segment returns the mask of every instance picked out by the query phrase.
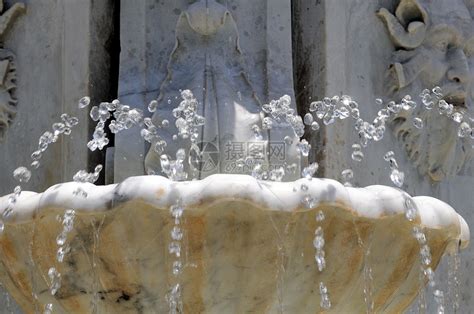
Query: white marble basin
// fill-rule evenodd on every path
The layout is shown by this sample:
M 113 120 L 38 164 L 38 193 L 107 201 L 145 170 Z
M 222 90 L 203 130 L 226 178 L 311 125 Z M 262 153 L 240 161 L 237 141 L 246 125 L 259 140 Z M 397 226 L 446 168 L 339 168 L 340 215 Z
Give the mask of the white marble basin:
M 27 314 L 53 302 L 55 313 L 87 313 L 91 311 L 91 300 L 96 298 L 97 309 L 102 313 L 168 313 L 166 297 L 172 279 L 171 268 L 172 259 L 167 250 L 174 221 L 168 210 L 179 195 L 186 209 L 181 223 L 185 230 L 183 259 L 185 267 L 180 277 L 185 313 L 276 313 L 281 306 L 285 313 L 312 313 L 320 311 L 319 282 L 327 284 L 333 313 L 364 312 L 364 258 L 372 269 L 372 289 L 376 312 L 400 312 L 412 302 L 419 290 L 419 246 L 411 232 L 414 223 L 404 217 L 404 198 L 401 191 L 386 186 L 372 186 L 364 188 L 347 188 L 335 181 L 326 179 L 301 180 L 283 183 L 256 181 L 253 177 L 237 175 L 213 175 L 203 180 L 177 183 L 158 176 L 131 177 L 120 184 L 104 186 L 82 185 L 89 197 L 72 196 L 78 183 L 59 184 L 40 194 L 28 192 L 22 194 L 0 240 L 0 280 Z M 467 223 L 448 205 L 431 197 L 414 197 L 419 213 L 415 223 L 423 225 L 428 238 L 435 268 L 444 252 L 460 244 L 464 249 L 470 241 Z M 77 214 L 74 229 L 66 239 L 72 248 L 63 263 L 56 262 L 56 237 L 63 228 L 55 217 L 66 209 L 75 209 Z M 323 222 L 327 268 L 319 273 L 314 258 L 313 238 L 317 222 L 315 216 L 320 209 L 327 217 Z M 54 298 L 48 291 L 49 279 L 47 273 L 52 265 L 62 273 L 62 286 Z M 308 193 L 317 201 L 315 208 L 308 210 L 300 201 Z M 6 206 L 7 197 L 0 199 L 0 211 Z M 371 254 L 365 258 L 365 248 L 370 246 Z M 300 190 L 303 183 L 309 187 L 307 192 Z

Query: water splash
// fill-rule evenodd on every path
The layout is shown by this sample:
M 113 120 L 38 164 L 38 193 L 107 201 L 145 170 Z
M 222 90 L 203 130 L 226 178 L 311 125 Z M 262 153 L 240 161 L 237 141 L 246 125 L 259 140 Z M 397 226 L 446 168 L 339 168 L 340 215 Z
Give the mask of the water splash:
M 351 159 L 356 162 L 362 162 L 365 156 L 363 150 L 371 141 L 378 142 L 384 138 L 387 122 L 403 110 L 408 111 L 417 107 L 417 103 L 409 96 L 405 96 L 400 103 L 391 102 L 385 103 L 380 99 L 375 99 L 376 104 L 383 107 L 371 123 L 360 118 L 359 105 L 347 95 L 327 97 L 320 101 L 312 102 L 303 119 L 290 108 L 291 98 L 287 95 L 262 106 L 262 112 L 267 115 L 262 120 L 262 125 L 251 126 L 256 140 L 263 139 L 262 130 L 269 130 L 279 124 L 286 123 L 298 138 L 304 135 L 305 124 L 312 131 L 320 130 L 320 124 L 315 120 L 320 119 L 324 125 L 328 126 L 340 120 L 351 119 L 359 140 L 352 145 Z M 151 119 L 144 117 L 143 111 L 115 101 L 105 102 L 91 108 L 90 117 L 97 122 L 92 138 L 86 145 L 91 151 L 102 150 L 110 143 L 105 130 L 106 122 L 113 118 L 109 125 L 110 132 L 115 134 L 138 125 L 141 129 L 140 134 L 160 156 L 162 172 L 174 181 L 186 180 L 190 174 L 195 179 L 199 168 L 200 149 L 195 145 L 190 146 L 195 150 L 187 152 L 183 149 L 177 149 L 175 161 L 166 152 L 167 144 L 159 134 L 161 129 L 169 126 L 169 121 L 163 120 L 160 125 L 154 125 Z M 174 258 L 171 271 L 174 279 L 167 296 L 170 313 L 182 313 L 182 287 L 179 281 L 179 276 L 183 271 L 182 252 L 182 241 L 185 230 L 181 227 L 181 220 L 184 210 L 180 200 L 169 209 L 174 222 L 170 232 L 169 254 Z M 199 137 L 199 127 L 205 124 L 204 117 L 197 115 L 198 102 L 189 90 L 185 90 L 181 92 L 183 100 L 173 111 L 178 132 L 173 138 L 189 139 L 194 145 Z M 442 99 L 442 90 L 437 87 L 432 90 L 424 90 L 420 95 L 423 107 L 427 110 L 437 109 L 440 114 L 448 116 L 458 124 L 458 136 L 462 138 L 469 137 L 474 138 L 471 122 L 463 111 L 459 111 Z M 413 225 L 413 236 L 419 244 L 423 276 L 434 290 L 434 298 L 438 305 L 438 313 L 445 313 L 445 300 L 444 292 L 436 288 L 433 271 L 431 267 L 432 259 L 425 233 L 421 227 Z M 59 134 L 70 135 L 71 128 L 78 124 L 77 118 L 62 114 L 60 122 L 52 124 L 52 132 L 47 131 L 40 137 L 38 148 L 32 154 L 30 168 L 34 170 L 40 166 L 40 161 L 48 146 L 57 141 Z M 281 181 L 286 173 L 297 169 L 293 164 L 266 171 L 262 162 L 263 156 L 250 156 L 237 162 L 242 167 L 248 166 L 253 177 L 259 180 Z M 324 233 L 323 229 L 324 213 L 319 210 L 315 217 L 317 222 L 313 244 L 316 252 L 315 256 L 316 266 L 321 273 L 326 267 Z M 58 246 L 57 257 L 58 263 L 62 263 L 70 249 L 67 243 L 67 235 L 73 229 L 74 209 L 65 212 L 62 218 L 63 230 L 55 239 Z M 403 186 L 405 175 L 399 168 L 393 152 L 389 151 L 384 157 L 390 167 L 390 178 L 393 184 L 399 188 Z M 370 266 L 365 262 L 364 269 L 365 286 L 364 293 L 368 313 L 373 310 L 372 289 L 370 284 L 373 280 Z M 95 183 L 103 167 L 99 164 L 91 174 L 82 169 L 74 177 L 74 181 L 81 183 Z M 3 220 L 10 215 L 23 189 L 18 185 L 8 200 L 9 204 L 0 221 L 0 234 L 5 230 Z M 50 292 L 54 296 L 61 287 L 61 275 L 54 266 L 47 272 L 51 281 Z M 418 214 L 416 205 L 407 194 L 405 201 L 405 218 L 414 223 Z M 316 207 L 316 201 L 308 191 L 308 187 L 304 183 L 299 187 L 302 192 L 301 202 L 308 210 Z M 13 174 L 14 178 L 21 183 L 26 183 L 31 179 L 32 171 L 26 167 L 17 167 Z M 328 289 L 324 283 L 320 281 L 319 290 L 322 309 L 326 310 L 331 308 Z M 298 151 L 304 158 L 310 154 L 311 146 L 306 139 L 301 139 L 295 144 Z M 301 177 L 310 180 L 316 174 L 319 164 L 315 162 L 302 170 Z M 342 181 L 346 186 L 352 186 L 354 178 L 354 171 L 349 168 L 341 171 Z M 459 308 L 459 294 L 450 290 L 448 296 L 453 300 L 453 311 Z M 83 97 L 77 106 L 84 109 L 90 105 L 90 97 Z M 412 122 L 415 127 L 421 130 L 424 126 L 424 121 L 416 116 Z M 87 197 L 87 192 L 81 186 L 74 191 L 76 197 Z M 94 257 L 99 241 L 99 227 L 94 233 Z M 93 312 L 97 311 L 97 288 L 93 288 L 94 296 L 92 307 Z M 148 104 L 149 113 L 156 111 L 158 102 L 154 100 Z M 293 145 L 293 137 L 287 136 L 284 140 L 287 145 Z M 52 304 L 47 304 L 43 313 L 52 312 Z M 458 262 L 454 261 L 453 274 L 456 273 Z M 452 275 L 452 282 L 458 280 L 456 275 Z M 93 257 L 93 269 L 97 265 Z M 96 275 L 93 284 L 97 285 Z M 421 310 L 427 306 L 420 305 Z M 148 174 L 156 174 L 150 170 Z M 424 297 L 420 293 L 420 301 Z M 191 170 L 189 174 L 186 165 Z

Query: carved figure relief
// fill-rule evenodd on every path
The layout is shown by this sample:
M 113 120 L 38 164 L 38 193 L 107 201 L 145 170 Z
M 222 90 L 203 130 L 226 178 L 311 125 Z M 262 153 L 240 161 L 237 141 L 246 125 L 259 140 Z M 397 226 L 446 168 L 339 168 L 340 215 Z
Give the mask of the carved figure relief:
M 0 16 L 0 142 L 4 137 L 7 129 L 12 122 L 16 114 L 16 109 L 17 101 L 15 93 L 16 87 L 16 74 L 15 57 L 13 53 L 7 49 L 3 48 L 5 34 L 18 16 L 25 12 L 25 5 L 22 3 L 17 3 L 5 11 L 4 10 L 4 3 L 0 0 L 0 12 L 2 12 Z
M 438 86 L 442 89 L 444 100 L 454 105 L 455 110 L 464 112 L 472 110 L 472 94 L 471 61 L 474 61 L 474 25 L 471 15 L 472 9 L 461 0 L 401 0 L 393 14 L 383 7 L 378 13 L 385 25 L 396 50 L 393 55 L 393 61 L 389 68 L 388 79 L 389 96 L 399 99 L 405 95 L 417 96 L 423 89 Z M 394 133 L 404 146 L 409 157 L 422 175 L 427 175 L 434 181 L 441 181 L 446 178 L 457 174 L 472 155 L 472 146 L 470 138 L 458 138 L 457 134 L 458 124 L 448 117 L 439 114 L 438 110 L 427 110 L 418 105 L 413 111 L 404 111 L 392 121 Z M 417 129 L 412 122 L 414 117 L 419 117 L 426 123 L 423 130 Z
M 158 108 L 151 119 L 155 125 L 162 125 L 162 120 L 169 120 L 169 126 L 161 131 L 167 143 L 166 152 L 173 158 L 176 151 L 180 148 L 185 148 L 187 153 L 191 150 L 189 140 L 173 139 L 173 135 L 178 133 L 174 122 L 173 111 L 181 101 L 180 90 L 190 89 L 199 104 L 197 113 L 205 118 L 205 125 L 200 127 L 199 152 L 209 154 L 201 158 L 212 158 L 209 153 L 220 160 L 213 161 L 214 166 L 205 165 L 200 170 L 200 178 L 215 173 L 235 173 L 240 172 L 235 167 L 236 160 L 249 154 L 251 149 L 260 149 L 268 151 L 269 139 L 269 131 L 262 131 L 261 136 L 256 138 L 252 126 L 257 125 L 262 129 L 262 120 L 264 116 L 261 110 L 262 105 L 255 93 L 244 69 L 237 26 L 231 14 L 224 6 L 213 0 L 200 0 L 190 5 L 188 9 L 179 16 L 176 28 L 176 44 L 169 60 L 167 78 L 161 86 L 158 100 Z M 160 154 L 154 151 L 153 144 L 146 157 L 145 170 L 160 171 Z M 268 165 L 268 157 L 264 154 L 263 163 Z

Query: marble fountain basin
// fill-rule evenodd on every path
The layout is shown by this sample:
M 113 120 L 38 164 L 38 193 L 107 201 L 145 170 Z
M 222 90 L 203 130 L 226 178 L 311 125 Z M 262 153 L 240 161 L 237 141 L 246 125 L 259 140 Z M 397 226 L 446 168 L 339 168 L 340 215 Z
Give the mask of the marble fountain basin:
M 375 311 L 402 312 L 415 299 L 420 287 L 420 248 L 411 231 L 415 223 L 421 225 L 426 233 L 432 256 L 432 268 L 436 267 L 442 255 L 460 245 L 464 249 L 469 243 L 469 229 L 463 218 L 445 203 L 431 197 L 413 197 L 419 212 L 414 222 L 407 221 L 404 214 L 404 192 L 390 187 L 373 185 L 365 188 L 349 188 L 333 180 L 312 178 L 283 183 L 262 181 L 243 175 L 213 175 L 200 181 L 173 182 L 161 176 L 131 177 L 119 184 L 100 186 L 84 183 L 66 183 L 53 186 L 43 193 L 23 192 L 0 238 L 0 280 L 26 313 L 32 313 L 49 303 L 53 303 L 55 313 L 89 313 L 94 305 L 99 313 L 168 313 L 167 295 L 174 278 L 171 267 L 174 258 L 168 252 L 171 228 L 175 225 L 169 210 L 179 196 L 186 209 L 180 223 L 184 230 L 182 260 L 185 268 L 179 277 L 182 288 L 182 299 L 185 313 L 275 313 L 281 309 L 288 313 L 311 313 L 320 311 L 319 282 L 326 284 L 334 313 L 365 312 L 364 293 L 364 264 L 371 266 L 373 279 L 371 285 Z M 56 238 L 63 228 L 57 217 L 67 209 L 76 210 L 75 226 L 66 239 L 71 249 L 61 264 L 56 261 Z M 327 268 L 322 272 L 318 271 L 314 256 L 313 238 L 317 224 L 321 224 L 324 231 Z M 54 265 L 62 275 L 62 286 L 54 297 L 50 295 L 48 269 Z M 309 209 L 300 201 L 307 193 L 315 200 L 314 208 Z M 88 193 L 87 199 L 73 194 L 78 185 Z M 321 223 L 314 218 L 321 209 L 326 219 Z M 7 196 L 0 199 L 0 211 L 6 207 Z M 300 188 L 303 184 L 308 187 L 307 192 Z

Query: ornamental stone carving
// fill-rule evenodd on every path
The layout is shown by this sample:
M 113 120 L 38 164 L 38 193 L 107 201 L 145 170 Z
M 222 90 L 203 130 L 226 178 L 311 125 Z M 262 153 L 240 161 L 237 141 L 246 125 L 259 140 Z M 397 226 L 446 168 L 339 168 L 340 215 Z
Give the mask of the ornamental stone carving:
M 399 99 L 405 95 L 417 96 L 425 88 L 441 87 L 444 100 L 454 106 L 454 112 L 469 113 L 472 109 L 472 91 L 471 64 L 474 54 L 474 24 L 471 16 L 472 7 L 461 0 L 401 0 L 393 13 L 382 7 L 378 14 L 386 26 L 389 35 L 396 49 L 388 73 L 388 95 Z M 430 177 L 432 181 L 441 181 L 446 178 L 457 174 L 472 155 L 472 145 L 470 137 L 458 138 L 457 132 L 459 125 L 448 116 L 439 114 L 438 109 L 427 110 L 420 104 L 413 111 L 402 111 L 393 121 L 394 133 L 404 146 L 409 158 L 419 170 L 420 174 Z M 422 118 L 425 126 L 422 130 L 415 127 L 412 119 L 416 117 Z
M 178 149 L 183 148 L 199 160 L 197 167 L 197 177 L 202 178 L 214 173 L 245 173 L 247 169 L 237 166 L 238 160 L 261 152 L 263 167 L 275 168 L 290 164 L 300 164 L 299 156 L 295 153 L 291 154 L 289 147 L 282 147 L 281 165 L 270 159 L 268 152 L 277 149 L 271 145 L 286 145 L 283 139 L 286 135 L 294 144 L 298 140 L 288 125 L 283 134 L 277 130 L 266 130 L 262 123 L 265 116 L 262 110 L 262 104 L 256 94 L 244 65 L 237 26 L 231 12 L 223 5 L 214 0 L 199 0 L 189 6 L 178 18 L 176 29 L 176 43 L 169 60 L 167 77 L 161 85 L 157 109 L 152 118 L 154 125 L 161 126 L 164 121 L 170 125 L 160 130 L 167 144 L 165 152 L 173 158 Z M 205 118 L 205 125 L 199 127 L 199 138 L 196 145 L 185 139 L 172 136 L 178 133 L 174 111 L 182 100 L 180 94 L 182 90 L 190 90 L 195 98 L 197 113 Z M 160 172 L 160 154 L 153 149 L 154 142 L 145 159 L 146 172 Z M 280 100 L 296 109 L 289 96 Z M 254 135 L 256 126 L 262 131 L 259 137 Z
M 2 12 L 0 16 L 0 142 L 4 137 L 7 129 L 12 122 L 16 114 L 16 109 L 17 101 L 15 93 L 16 87 L 16 76 L 15 55 L 7 49 L 3 48 L 4 42 L 4 36 L 15 20 L 18 16 L 25 12 L 25 5 L 22 3 L 17 3 L 8 9 L 4 11 L 4 5 L 3 1 L 0 1 L 0 12 Z

